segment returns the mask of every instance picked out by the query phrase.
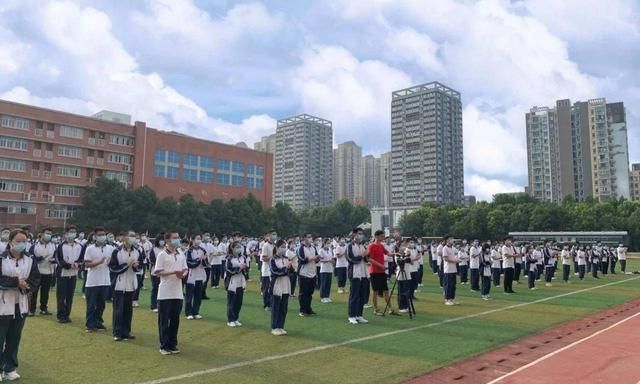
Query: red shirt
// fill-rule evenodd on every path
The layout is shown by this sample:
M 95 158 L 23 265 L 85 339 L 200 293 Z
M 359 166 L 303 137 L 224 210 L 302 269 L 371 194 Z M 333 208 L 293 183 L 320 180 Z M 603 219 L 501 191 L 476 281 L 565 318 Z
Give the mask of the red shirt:
M 376 261 L 380 264 L 384 266 L 385 264 L 384 255 L 388 254 L 387 250 L 382 243 L 371 243 L 368 248 L 369 258 Z M 371 263 L 369 267 L 370 274 L 374 274 L 385 273 L 385 268 Z

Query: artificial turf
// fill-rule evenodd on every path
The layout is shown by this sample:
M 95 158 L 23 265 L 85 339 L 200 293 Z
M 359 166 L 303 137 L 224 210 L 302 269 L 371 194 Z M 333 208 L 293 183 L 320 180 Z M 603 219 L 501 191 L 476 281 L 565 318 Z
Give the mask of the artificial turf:
M 264 312 L 255 277 L 249 284 L 240 318 L 244 327 L 229 329 L 226 325 L 226 296 L 224 290 L 208 289 L 209 301 L 204 301 L 201 309 L 204 319 L 188 321 L 182 316 L 179 337 L 180 355 L 161 356 L 158 351 L 157 315 L 149 310 L 149 290 L 142 290 L 139 308 L 134 309 L 133 332 L 138 339 L 116 343 L 109 332 L 84 333 L 85 304 L 79 293 L 74 300 L 71 324 L 58 324 L 53 316 L 28 318 L 23 332 L 18 371 L 27 383 L 139 383 L 244 362 L 243 366 L 172 381 L 176 383 L 285 383 L 289 382 L 344 383 L 396 383 L 472 355 L 481 353 L 519 338 L 576 318 L 640 297 L 640 280 L 638 275 L 609 275 L 596 281 L 588 277 L 581 282 L 572 273 L 570 285 L 555 279 L 553 287 L 545 287 L 543 282 L 538 282 L 538 290 L 530 291 L 522 284 L 513 286 L 518 294 L 505 296 L 499 288 L 492 288 L 493 301 L 484 302 L 466 286 L 458 284 L 458 299 L 462 304 L 454 307 L 444 307 L 436 276 L 425 272 L 425 286 L 418 295 L 416 318 L 400 317 L 374 317 L 369 309 L 364 310 L 370 324 L 349 325 L 346 320 L 348 294 L 336 294 L 335 280 L 331 304 L 321 304 L 315 292 L 313 306 L 318 315 L 310 318 L 297 317 L 297 299 L 291 299 L 286 326 L 289 336 L 275 337 L 269 333 L 269 312 Z M 259 363 L 249 361 L 419 326 L 423 328 Z M 448 320 L 524 303 L 626 279 L 634 279 L 622 283 L 533 304 L 443 323 Z M 629 260 L 628 270 L 640 270 L 640 260 Z M 111 304 L 104 313 L 107 329 L 111 324 Z M 50 310 L 55 311 L 55 293 L 50 298 Z

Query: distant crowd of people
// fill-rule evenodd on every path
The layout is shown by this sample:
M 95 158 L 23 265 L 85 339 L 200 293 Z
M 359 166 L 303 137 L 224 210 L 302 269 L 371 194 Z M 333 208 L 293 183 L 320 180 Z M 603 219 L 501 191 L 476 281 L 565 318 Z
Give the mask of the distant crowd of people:
M 551 286 L 560 264 L 564 283 L 570 282 L 571 270 L 581 281 L 588 273 L 596 280 L 599 274 L 616 273 L 617 263 L 625 274 L 627 249 L 622 243 L 616 248 L 597 243 L 592 245 L 570 244 L 559 246 L 549 241 L 539 244 L 513 244 L 511 237 L 499 242 L 459 241 L 448 235 L 437 241 L 426 242 L 416 237 L 389 237 L 379 230 L 369 237 L 358 227 L 345 237 L 324 238 L 307 234 L 281 239 L 275 230 L 256 238 L 236 233 L 218 236 L 207 232 L 183 237 L 176 231 L 169 230 L 150 238 L 148 234 L 131 231 L 113 233 L 102 227 L 93 228 L 88 235 L 70 225 L 61 236 L 56 236 L 50 228 L 44 228 L 35 236 L 26 229 L 2 229 L 0 240 L 0 334 L 2 379 L 17 380 L 18 349 L 25 318 L 37 314 L 50 316 L 49 291 L 56 287 L 56 316 L 59 323 L 69 323 L 78 279 L 82 279 L 82 290 L 86 303 L 85 327 L 87 332 L 106 331 L 103 315 L 107 302 L 113 302 L 112 335 L 114 341 L 133 340 L 132 326 L 133 308 L 137 307 L 147 272 L 150 276 L 150 309 L 158 314 L 160 354 L 178 354 L 178 331 L 181 317 L 191 320 L 202 319 L 201 302 L 208 299 L 207 289 L 225 289 L 227 298 L 227 327 L 239 327 L 244 294 L 252 265 L 257 266 L 264 310 L 270 312 L 271 334 L 278 336 L 286 335 L 285 325 L 290 299 L 298 297 L 299 317 L 316 315 L 312 305 L 315 291 L 319 290 L 320 304 L 330 304 L 334 277 L 339 295 L 348 293 L 347 320 L 350 324 L 369 323 L 362 313 L 371 300 L 374 315 L 412 313 L 415 295 L 423 285 L 425 266 L 438 278 L 445 305 L 455 305 L 457 281 L 479 294 L 483 300 L 490 300 L 491 287 L 504 286 L 504 294 L 514 294 L 513 286 L 526 276 L 529 289 L 536 289 L 536 282 L 544 278 L 547 286 Z M 395 303 L 389 288 L 392 282 L 397 285 Z

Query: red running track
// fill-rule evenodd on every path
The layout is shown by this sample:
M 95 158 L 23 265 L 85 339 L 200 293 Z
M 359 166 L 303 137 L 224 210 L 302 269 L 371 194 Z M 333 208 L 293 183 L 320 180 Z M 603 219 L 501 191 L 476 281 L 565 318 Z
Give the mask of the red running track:
M 549 353 L 526 365 L 489 382 L 489 384 L 548 384 L 552 383 L 583 384 L 611 383 L 616 384 L 640 384 L 640 312 L 636 312 L 614 324 L 593 334 L 557 350 Z

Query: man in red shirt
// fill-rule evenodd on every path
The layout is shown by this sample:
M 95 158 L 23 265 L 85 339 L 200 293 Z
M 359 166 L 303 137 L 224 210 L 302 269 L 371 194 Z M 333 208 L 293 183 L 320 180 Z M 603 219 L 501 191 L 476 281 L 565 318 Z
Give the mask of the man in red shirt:
M 385 271 L 385 256 L 389 254 L 383 243 L 385 235 L 383 231 L 379 230 L 374 233 L 375 241 L 369 245 L 368 250 L 370 266 L 370 275 L 371 285 L 374 292 L 373 299 L 374 315 L 384 315 L 384 313 L 379 310 L 377 297 L 384 297 L 385 301 L 389 306 L 391 315 L 396 315 L 398 314 L 394 309 L 391 303 L 388 290 L 387 279 Z

